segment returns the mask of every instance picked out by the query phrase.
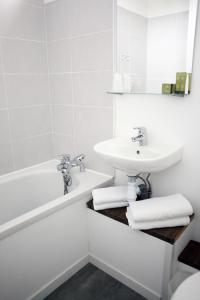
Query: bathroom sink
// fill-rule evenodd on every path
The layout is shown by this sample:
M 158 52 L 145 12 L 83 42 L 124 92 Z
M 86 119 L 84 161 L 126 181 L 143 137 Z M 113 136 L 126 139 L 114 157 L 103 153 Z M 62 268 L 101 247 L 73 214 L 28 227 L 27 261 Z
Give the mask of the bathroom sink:
M 122 138 L 114 138 L 99 143 L 94 146 L 94 151 L 98 154 L 115 168 L 126 172 L 126 174 L 130 176 L 134 176 L 138 172 L 159 172 L 168 168 L 172 166 L 182 159 L 183 148 L 181 146 L 158 144 L 151 144 L 144 146 L 139 146 L 135 143 L 128 139 Z

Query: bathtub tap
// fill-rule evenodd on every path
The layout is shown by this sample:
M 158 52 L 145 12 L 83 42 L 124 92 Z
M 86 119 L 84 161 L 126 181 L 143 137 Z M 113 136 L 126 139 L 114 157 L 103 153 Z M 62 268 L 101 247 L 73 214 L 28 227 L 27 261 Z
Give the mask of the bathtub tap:
M 85 157 L 85 155 L 83 154 L 81 154 L 75 157 L 71 160 L 70 155 L 66 154 L 62 154 L 64 155 L 61 155 L 60 163 L 57 166 L 57 170 L 61 172 L 63 176 L 64 186 L 64 194 L 66 194 L 69 192 L 68 189 L 72 184 L 72 178 L 70 174 L 71 169 L 78 166 L 80 168 L 80 172 L 84 172 L 85 171 L 85 167 L 83 161 Z

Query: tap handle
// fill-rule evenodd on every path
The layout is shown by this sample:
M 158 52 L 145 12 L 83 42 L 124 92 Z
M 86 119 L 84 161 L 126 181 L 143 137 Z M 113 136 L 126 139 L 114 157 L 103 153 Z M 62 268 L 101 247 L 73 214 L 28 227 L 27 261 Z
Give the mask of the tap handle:
M 74 160 L 77 166 L 78 165 L 80 169 L 80 172 L 84 172 L 85 170 L 85 166 L 83 161 L 85 157 L 85 155 L 83 154 L 81 154 L 77 156 L 74 158 Z
M 70 161 L 70 155 L 68 154 L 61 154 L 57 156 L 59 157 L 62 164 L 66 164 L 65 163 Z
M 79 155 L 74 158 L 77 163 L 80 164 L 81 164 L 84 159 L 85 159 L 85 155 L 83 154 L 81 154 Z
M 144 135 L 144 134 L 146 130 L 146 128 L 144 127 L 133 127 L 134 133 L 135 131 L 137 135 Z

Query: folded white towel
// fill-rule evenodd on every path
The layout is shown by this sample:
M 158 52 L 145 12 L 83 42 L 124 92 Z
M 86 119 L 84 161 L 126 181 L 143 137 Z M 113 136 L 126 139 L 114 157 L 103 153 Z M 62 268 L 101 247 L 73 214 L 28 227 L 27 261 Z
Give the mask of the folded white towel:
M 112 187 L 102 188 L 98 189 L 94 189 L 92 192 L 93 199 L 93 203 L 96 205 L 111 203 L 123 202 L 126 201 L 127 195 L 127 186 L 114 186 Z
M 162 220 L 169 219 L 184 217 L 188 216 L 193 214 L 193 209 L 190 203 L 189 202 L 183 195 L 179 194 L 169 196 L 165 197 L 153 198 L 147 200 L 139 201 L 130 204 L 131 211 L 134 223 L 135 222 L 141 222 Z
M 126 207 L 128 206 L 128 202 L 127 201 L 123 201 L 121 202 L 109 202 L 102 204 L 95 204 L 93 201 L 94 209 L 96 210 L 100 210 L 113 208 Z
M 129 225 L 132 229 L 137 230 L 146 230 L 156 228 L 163 228 L 181 226 L 185 226 L 189 224 L 190 223 L 190 219 L 187 215 L 187 217 L 182 217 L 170 219 L 160 220 L 154 221 L 138 222 L 134 222 L 132 217 L 132 213 L 130 207 L 128 207 L 127 210 L 126 216 L 128 220 Z

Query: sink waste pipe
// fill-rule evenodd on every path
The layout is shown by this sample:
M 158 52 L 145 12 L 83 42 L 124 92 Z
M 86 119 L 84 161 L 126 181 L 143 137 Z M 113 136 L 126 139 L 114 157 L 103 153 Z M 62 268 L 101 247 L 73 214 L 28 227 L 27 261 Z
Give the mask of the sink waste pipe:
M 140 172 L 140 174 L 133 176 L 128 176 L 128 182 L 127 197 L 127 201 L 129 202 L 133 202 L 137 200 L 142 200 L 146 199 L 151 198 L 151 193 L 152 193 L 151 189 L 151 185 L 149 181 L 150 176 L 151 174 L 149 173 L 145 174 L 141 174 Z M 143 175 L 147 175 L 144 177 L 146 177 L 145 179 L 141 176 Z M 143 182 L 142 183 L 139 184 L 138 180 Z

